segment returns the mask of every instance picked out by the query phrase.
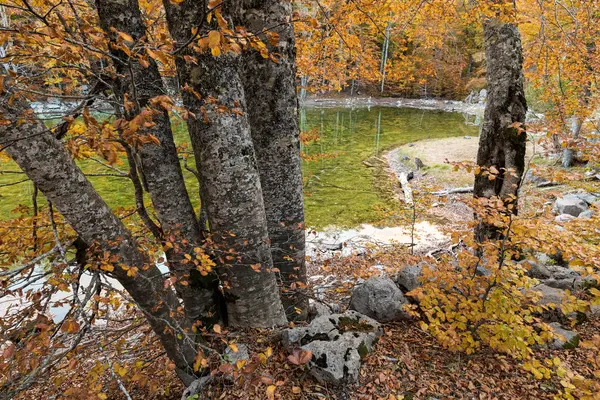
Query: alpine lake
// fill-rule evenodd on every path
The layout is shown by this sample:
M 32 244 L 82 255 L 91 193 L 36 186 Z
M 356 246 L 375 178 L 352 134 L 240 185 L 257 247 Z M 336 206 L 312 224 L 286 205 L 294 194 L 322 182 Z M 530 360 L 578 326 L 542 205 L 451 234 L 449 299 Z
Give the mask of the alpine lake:
M 472 116 L 455 112 L 377 106 L 373 107 L 305 107 L 300 110 L 300 126 L 303 133 L 301 146 L 304 181 L 306 226 L 318 230 L 331 226 L 350 228 L 364 224 L 392 225 L 386 222 L 386 211 L 398 204 L 393 195 L 394 178 L 390 176 L 384 156 L 390 150 L 402 145 L 420 140 L 460 136 L 477 136 L 478 128 L 473 122 Z M 5 220 L 17 217 L 28 210 L 19 205 L 31 206 L 33 186 L 23 175 L 3 172 L 0 176 L 0 218 Z M 112 208 L 134 206 L 133 186 L 128 178 L 107 176 L 89 176 L 90 181 Z M 195 176 L 182 166 L 186 183 L 195 207 L 199 208 L 198 184 Z M 106 174 L 115 173 L 99 163 L 91 160 L 77 161 L 86 174 Z M 191 152 L 184 123 L 177 121 L 173 124 L 176 143 Z M 2 171 L 18 171 L 18 167 L 11 161 L 2 160 Z M 125 160 L 121 159 L 113 166 L 123 171 L 129 170 Z M 195 167 L 191 154 L 188 159 L 188 165 Z M 39 204 L 45 203 L 40 197 Z

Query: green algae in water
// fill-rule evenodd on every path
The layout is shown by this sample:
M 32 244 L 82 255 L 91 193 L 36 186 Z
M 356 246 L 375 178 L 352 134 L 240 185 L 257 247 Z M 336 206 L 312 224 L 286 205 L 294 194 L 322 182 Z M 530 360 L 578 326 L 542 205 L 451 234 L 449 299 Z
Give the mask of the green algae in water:
M 389 207 L 394 201 L 384 188 L 390 177 L 366 166 L 363 162 L 371 157 L 381 157 L 386 151 L 403 144 L 425 139 L 477 135 L 479 128 L 465 124 L 465 118 L 461 114 L 437 111 L 387 107 L 308 109 L 301 110 L 301 126 L 304 131 L 316 129 L 321 135 L 317 142 L 302 147 L 303 153 L 318 160 L 302 163 L 305 180 L 305 202 L 307 226 L 319 229 L 332 225 L 343 227 L 351 227 L 364 223 L 381 223 L 380 208 Z M 89 177 L 92 184 L 112 208 L 134 206 L 133 188 L 128 178 L 100 177 Z M 0 220 L 19 216 L 14 210 L 21 204 L 31 206 L 32 182 L 27 182 L 11 186 L 0 187 Z M 193 174 L 181 167 L 194 207 L 199 208 L 198 184 Z M 173 127 L 176 144 L 189 144 L 185 124 L 176 120 Z M 86 160 L 77 162 L 84 172 L 94 174 L 111 172 L 93 161 Z M 0 185 L 15 182 L 26 178 L 22 175 L 0 173 Z M 18 167 L 12 162 L 5 162 L 1 169 L 19 171 Z M 116 166 L 124 171 L 128 171 L 127 162 Z M 187 163 L 195 167 L 193 156 Z M 44 205 L 43 197 L 40 193 L 38 201 Z
M 381 214 L 378 209 L 389 207 L 394 200 L 380 188 L 387 177 L 375 176 L 376 171 L 362 162 L 374 156 L 381 158 L 386 151 L 401 145 L 425 139 L 441 138 L 457 136 L 476 136 L 479 129 L 475 126 L 466 124 L 466 119 L 462 114 L 439 111 L 384 107 L 374 107 L 357 109 L 339 108 L 301 110 L 301 125 L 303 131 L 317 130 L 320 134 L 320 139 L 312 144 L 302 146 L 302 150 L 311 161 L 303 162 L 306 217 L 307 226 L 319 229 L 332 225 L 343 227 L 351 227 L 364 223 L 381 223 Z M 335 158 L 318 156 L 337 154 Z

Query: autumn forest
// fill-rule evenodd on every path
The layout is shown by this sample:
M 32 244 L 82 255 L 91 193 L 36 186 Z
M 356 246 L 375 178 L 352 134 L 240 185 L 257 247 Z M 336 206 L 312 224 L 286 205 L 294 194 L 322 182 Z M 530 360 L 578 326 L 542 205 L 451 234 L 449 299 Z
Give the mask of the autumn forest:
M 17 399 L 353 399 L 600 399 L 600 2 L 593 0 L 0 0 L 0 400 Z

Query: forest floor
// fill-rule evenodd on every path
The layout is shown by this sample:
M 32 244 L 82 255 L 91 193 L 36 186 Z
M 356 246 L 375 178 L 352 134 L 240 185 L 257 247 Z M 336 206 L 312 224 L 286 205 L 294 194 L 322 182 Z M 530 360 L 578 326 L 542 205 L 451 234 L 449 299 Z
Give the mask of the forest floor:
M 422 330 L 417 322 L 383 324 L 384 332 L 373 352 L 365 357 L 358 384 L 335 388 L 320 384 L 311 377 L 303 366 L 292 365 L 276 333 L 252 330 L 230 332 L 214 339 L 216 346 L 223 346 L 223 338 L 247 344 L 254 357 L 267 355 L 266 360 L 251 375 L 245 376 L 234 383 L 227 379 L 217 378 L 217 384 L 210 387 L 202 398 L 211 399 L 242 399 L 319 400 L 323 399 L 350 400 L 384 399 L 388 400 L 489 399 L 552 399 L 561 391 L 559 379 L 534 380 L 531 374 L 522 369 L 521 362 L 507 355 L 484 349 L 473 355 L 449 352 L 441 347 L 434 338 Z M 313 258 L 309 263 L 309 282 L 314 292 L 321 300 L 345 310 L 354 285 L 363 280 L 382 273 L 389 275 L 411 262 L 405 247 L 385 246 L 361 253 L 352 253 L 344 257 L 333 254 L 326 258 Z M 473 176 L 463 171 L 454 172 L 448 162 L 474 161 L 478 142 L 477 138 L 455 138 L 422 141 L 400 147 L 394 154 L 399 157 L 420 158 L 426 166 L 419 177 L 411 182 L 417 192 L 470 185 Z M 167 367 L 168 361 L 161 353 L 157 342 L 152 351 L 140 349 L 152 362 L 143 368 L 151 375 L 148 380 L 132 381 L 125 383 L 132 399 L 180 399 L 183 387 L 172 370 Z M 100 356 L 92 351 L 74 370 L 67 370 L 68 379 L 63 379 L 57 388 L 50 378 L 41 381 L 18 398 L 48 398 L 49 393 L 59 394 L 56 398 L 80 399 L 87 385 L 85 374 Z M 441 228 L 463 225 L 472 218 L 472 212 L 466 203 L 471 194 L 449 196 L 428 210 L 421 218 L 437 221 Z M 540 350 L 538 356 L 543 359 L 559 354 L 571 369 L 589 375 L 589 349 L 578 348 L 573 350 Z M 108 399 L 127 399 L 113 375 L 104 372 L 99 380 Z M 576 328 L 583 340 L 589 339 L 600 331 L 600 320 L 596 318 Z M 124 357 L 135 360 L 135 354 L 119 355 L 117 347 L 124 345 L 123 338 L 108 351 L 117 359 Z M 144 336 L 148 334 L 147 328 L 143 327 L 129 333 L 129 340 L 136 341 L 142 331 Z M 267 394 L 267 389 L 272 386 L 276 388 L 274 393 Z M 419 251 L 426 253 L 435 249 L 424 248 Z

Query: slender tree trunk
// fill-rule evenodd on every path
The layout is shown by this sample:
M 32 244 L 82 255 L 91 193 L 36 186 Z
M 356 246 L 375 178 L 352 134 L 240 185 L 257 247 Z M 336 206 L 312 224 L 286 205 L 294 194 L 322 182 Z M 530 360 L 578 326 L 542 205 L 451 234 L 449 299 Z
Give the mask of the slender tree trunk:
M 185 304 L 186 313 L 192 322 L 201 317 L 204 321 L 218 319 L 218 309 L 215 305 L 213 299 L 219 281 L 214 273 L 204 277 L 194 268 L 194 264 L 182 262 L 185 254 L 193 254 L 193 248 L 199 246 L 202 240 L 201 231 L 186 189 L 174 141 L 168 114 L 166 110 L 155 110 L 152 119 L 154 126 L 143 131 L 144 134 L 153 135 L 159 140 L 160 144 L 149 143 L 132 149 L 139 156 L 140 168 L 163 231 L 163 241 L 173 243 L 174 247 L 165 247 L 169 265 L 177 279 L 176 287 Z M 149 66 L 143 67 L 136 57 L 129 57 L 122 51 L 113 46 L 109 49 L 115 60 L 115 66 L 119 77 L 116 92 L 122 102 L 127 98 L 135 103 L 134 110 L 125 114 L 128 119 L 132 119 L 150 105 L 151 99 L 167 94 L 155 60 L 149 57 Z M 136 42 L 143 41 L 146 34 L 146 28 L 142 19 L 138 0 L 95 0 L 100 20 L 100 24 L 113 43 L 117 40 L 117 34 L 111 28 L 129 34 Z
M 571 120 L 571 132 L 573 141 L 576 141 L 579 137 L 583 123 L 583 119 L 581 117 L 573 116 Z M 562 160 L 562 164 L 563 168 L 569 168 L 573 166 L 575 152 L 574 152 L 573 148 L 567 147 L 563 151 Z
M 195 354 L 194 342 L 190 338 L 191 330 L 185 319 L 178 316 L 179 302 L 174 291 L 165 286 L 165 280 L 159 269 L 139 251 L 137 243 L 130 233 L 95 190 L 60 142 L 46 128 L 37 118 L 28 104 L 21 100 L 10 101 L 8 96 L 1 96 L 0 111 L 7 121 L 20 121 L 9 125 L 0 125 L 0 143 L 7 148 L 8 153 L 44 195 L 61 213 L 81 238 L 88 244 L 95 244 L 119 257 L 118 263 L 113 264 L 114 270 L 108 274 L 120 282 L 145 315 L 165 349 L 168 356 L 176 365 L 181 378 L 188 383 L 192 378 L 192 369 L 188 366 L 193 365 Z M 124 267 L 137 267 L 137 274 L 132 277 Z
M 504 201 L 505 206 L 513 205 L 506 212 L 516 214 L 518 189 L 524 171 L 526 147 L 525 119 L 527 107 L 523 86 L 522 51 L 520 35 L 517 26 L 500 22 L 495 19 L 485 19 L 484 24 L 484 42 L 486 54 L 488 89 L 488 95 L 477 158 L 478 165 L 484 169 L 494 168 L 499 172 L 495 179 L 490 179 L 488 175 L 478 174 L 475 179 L 474 194 L 475 198 L 487 198 L 498 197 Z M 490 239 L 498 239 L 503 236 L 502 230 L 481 219 L 476 231 L 476 238 L 480 242 Z
M 243 53 L 243 72 L 242 76 L 246 98 L 252 137 L 258 164 L 271 244 L 271 252 L 274 266 L 279 270 L 283 285 L 282 301 L 289 319 L 301 320 L 307 317 L 308 300 L 302 289 L 306 282 L 304 214 L 298 119 L 298 101 L 296 89 L 296 55 L 291 2 L 278 0 L 241 0 L 236 2 L 235 22 L 251 33 L 255 33 L 270 29 L 279 35 L 275 45 L 264 34 L 260 37 L 272 54 L 276 53 L 278 62 L 265 58 L 255 50 L 248 50 Z
M 219 263 L 219 270 L 224 287 L 228 321 L 232 326 L 272 327 L 286 322 L 269 248 L 269 239 L 261 186 L 247 115 L 246 100 L 240 74 L 240 56 L 228 52 L 214 58 L 210 53 L 197 54 L 186 48 L 178 53 L 176 63 L 180 86 L 190 88 L 184 94 L 184 104 L 197 118 L 188 118 L 188 129 L 192 142 L 201 181 L 202 201 L 206 204 L 211 233 Z M 164 0 L 169 29 L 178 47 L 188 43 L 193 34 L 191 29 L 200 26 L 199 37 L 206 36 L 211 29 L 206 21 L 206 3 L 192 0 L 186 0 L 176 5 Z M 183 59 L 185 55 L 196 57 L 197 65 Z

